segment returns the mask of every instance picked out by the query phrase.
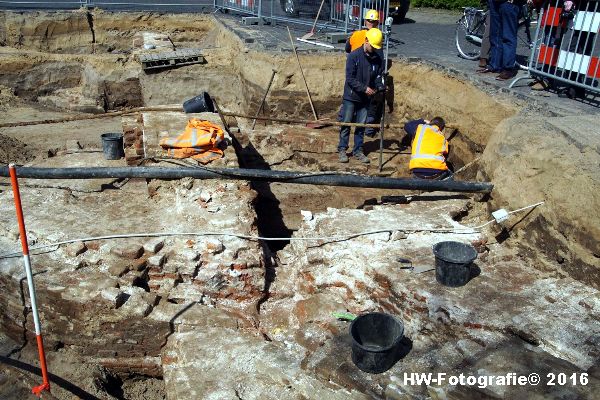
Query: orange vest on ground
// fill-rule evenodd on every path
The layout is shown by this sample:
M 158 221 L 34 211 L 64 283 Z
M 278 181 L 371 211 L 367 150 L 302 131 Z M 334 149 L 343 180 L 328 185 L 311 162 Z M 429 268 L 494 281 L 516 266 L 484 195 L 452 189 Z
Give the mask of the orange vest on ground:
M 164 138 L 160 140 L 160 144 L 167 156 L 177 158 L 186 158 L 190 157 L 204 164 L 223 156 L 223 151 L 216 146 L 224 139 L 223 130 L 218 126 L 208 121 L 191 118 L 188 122 L 184 131 L 181 135 L 173 138 Z
M 351 51 L 353 51 L 361 47 L 365 42 L 366 34 L 367 30 L 363 29 L 364 30 L 358 30 L 356 31 L 350 36 L 349 41 L 351 47 Z
M 445 161 L 445 157 L 448 152 L 448 143 L 443 134 L 436 126 L 422 124 L 417 127 L 416 133 L 411 145 L 411 157 L 409 165 L 410 170 L 417 168 L 434 169 L 443 171 L 448 169 Z

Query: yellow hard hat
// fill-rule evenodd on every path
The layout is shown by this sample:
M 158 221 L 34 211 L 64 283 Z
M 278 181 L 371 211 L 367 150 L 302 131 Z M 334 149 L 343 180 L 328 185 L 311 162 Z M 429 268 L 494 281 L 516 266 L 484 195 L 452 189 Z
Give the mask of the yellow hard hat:
M 381 49 L 382 45 L 383 37 L 382 31 L 377 28 L 372 28 L 367 31 L 366 36 L 370 45 L 376 49 Z
M 379 14 L 377 10 L 372 9 L 367 11 L 364 17 L 365 20 L 375 21 L 379 21 Z

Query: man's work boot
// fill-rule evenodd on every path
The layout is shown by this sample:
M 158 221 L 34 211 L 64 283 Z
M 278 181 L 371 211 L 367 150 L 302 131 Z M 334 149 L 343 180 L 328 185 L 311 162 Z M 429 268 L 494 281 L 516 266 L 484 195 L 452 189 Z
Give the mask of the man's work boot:
M 347 163 L 349 162 L 349 158 L 347 155 L 345 150 L 340 150 L 339 153 L 339 162 L 343 163 Z
M 370 162 L 369 158 L 362 152 L 359 152 L 353 155 L 359 161 L 366 164 L 369 164 Z

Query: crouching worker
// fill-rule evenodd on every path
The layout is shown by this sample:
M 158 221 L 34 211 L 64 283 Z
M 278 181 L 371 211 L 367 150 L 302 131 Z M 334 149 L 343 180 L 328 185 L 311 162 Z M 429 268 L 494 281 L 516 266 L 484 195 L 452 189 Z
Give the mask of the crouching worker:
M 420 119 L 407 122 L 404 127 L 411 141 L 411 156 L 409 168 L 414 178 L 438 180 L 452 180 L 453 174 L 446 160 L 448 153 L 448 142 L 443 132 L 445 125 L 445 121 L 440 117 L 436 117 L 429 121 Z

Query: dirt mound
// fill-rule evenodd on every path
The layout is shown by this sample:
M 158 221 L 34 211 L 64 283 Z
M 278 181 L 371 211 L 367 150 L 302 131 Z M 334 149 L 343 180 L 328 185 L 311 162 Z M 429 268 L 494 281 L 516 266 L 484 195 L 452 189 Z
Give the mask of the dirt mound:
M 600 213 L 597 208 L 600 203 L 600 175 L 597 168 L 600 161 L 600 148 L 589 127 L 598 125 L 598 116 L 582 116 L 546 118 L 518 117 L 508 119 L 499 125 L 483 153 L 482 162 L 485 173 L 495 186 L 489 206 L 493 211 L 499 208 L 515 209 L 544 200 L 545 204 L 529 214 L 525 213 L 513 217 L 505 227 L 504 236 L 524 250 L 524 254 L 539 261 L 538 268 L 556 271 L 595 287 L 600 287 Z
M 16 163 L 21 164 L 31 161 L 35 158 L 35 151 L 26 144 L 19 140 L 11 137 L 0 134 L 0 164 Z

